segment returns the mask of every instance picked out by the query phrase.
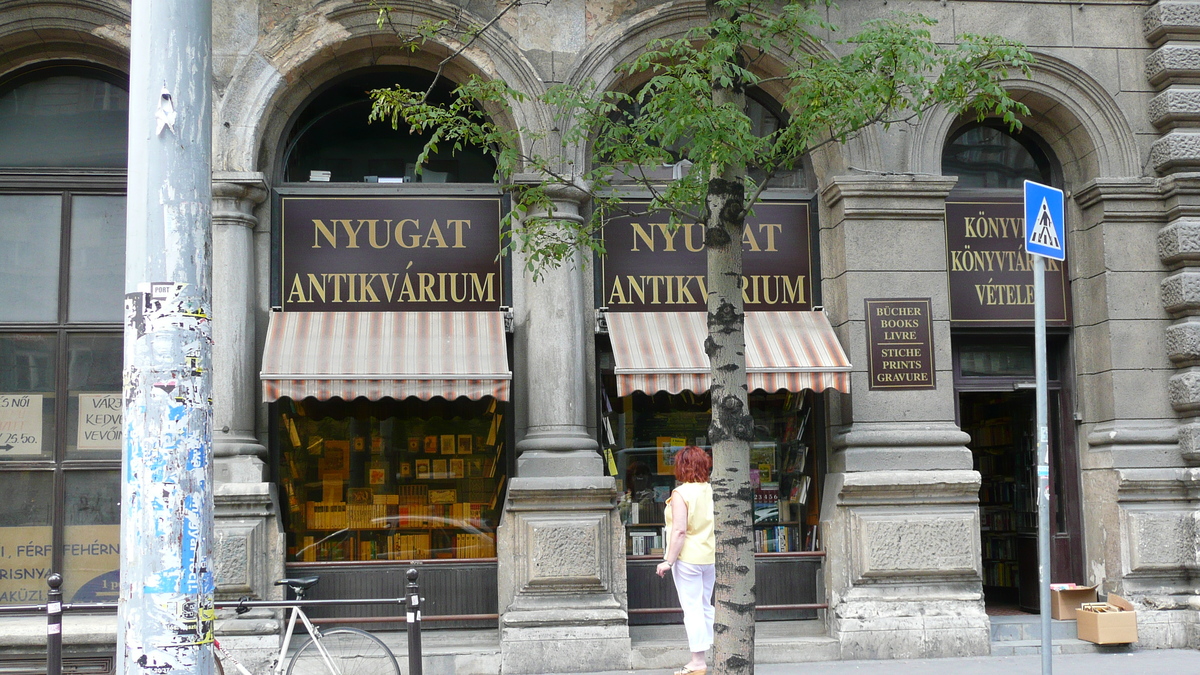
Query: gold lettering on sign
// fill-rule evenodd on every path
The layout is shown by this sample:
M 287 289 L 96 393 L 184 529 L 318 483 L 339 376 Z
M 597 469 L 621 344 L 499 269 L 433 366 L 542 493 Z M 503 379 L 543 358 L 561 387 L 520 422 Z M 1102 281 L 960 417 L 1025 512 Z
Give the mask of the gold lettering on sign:
M 496 273 L 427 272 L 407 273 L 356 273 L 294 274 L 290 284 L 287 299 L 287 303 L 402 303 L 421 302 L 459 304 L 464 303 L 495 302 Z
M 608 306 L 633 305 L 687 305 L 707 301 L 706 277 L 700 275 L 626 275 L 614 277 L 607 301 Z M 762 304 L 801 304 L 806 302 L 805 275 L 750 275 L 742 277 L 743 299 L 745 303 Z
M 692 253 L 704 250 L 703 225 L 695 223 L 679 224 L 673 231 L 669 223 L 647 223 L 629 222 L 632 233 L 630 252 L 654 252 L 658 251 L 671 252 L 677 251 L 675 237 L 682 230 L 684 234 L 683 240 L 685 248 Z M 744 225 L 742 245 L 750 252 L 778 252 L 776 234 L 782 231 L 782 223 L 762 223 L 757 226 L 757 236 L 751 224 Z M 760 237 L 765 238 L 765 249 L 760 243 Z M 700 237 L 695 236 L 694 229 L 700 230 Z M 662 246 L 658 247 L 660 235 Z
M 313 243 L 311 248 L 319 249 L 323 247 L 353 249 L 361 248 L 360 237 L 365 226 L 367 243 L 374 249 L 385 249 L 394 242 L 399 247 L 408 249 L 417 248 L 468 248 L 465 242 L 465 231 L 470 229 L 472 224 L 470 219 L 446 219 L 444 227 L 435 218 L 424 227 L 419 219 L 400 219 L 392 228 L 393 219 L 330 219 L 327 224 L 323 219 L 313 219 Z M 447 235 L 452 242 L 448 244 Z

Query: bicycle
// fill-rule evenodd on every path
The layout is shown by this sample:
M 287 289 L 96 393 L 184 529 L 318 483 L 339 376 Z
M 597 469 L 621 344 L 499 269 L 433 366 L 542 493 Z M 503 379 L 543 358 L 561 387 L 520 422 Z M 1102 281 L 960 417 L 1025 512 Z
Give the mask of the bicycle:
M 249 611 L 248 603 L 257 606 L 288 606 L 289 618 L 281 647 L 270 668 L 271 675 L 284 675 L 284 664 L 287 664 L 286 675 L 402 675 L 394 654 L 378 637 L 357 628 L 339 627 L 321 630 L 312 623 L 298 604 L 280 603 L 241 602 L 235 610 L 240 614 Z M 214 639 L 213 644 L 219 658 L 213 658 L 217 675 L 224 675 L 223 660 L 232 663 L 240 675 L 255 675 Z M 303 601 L 305 592 L 319 582 L 319 577 L 280 579 L 275 585 L 285 585 L 293 591 L 296 601 Z M 298 618 L 311 637 L 288 660 L 287 656 Z

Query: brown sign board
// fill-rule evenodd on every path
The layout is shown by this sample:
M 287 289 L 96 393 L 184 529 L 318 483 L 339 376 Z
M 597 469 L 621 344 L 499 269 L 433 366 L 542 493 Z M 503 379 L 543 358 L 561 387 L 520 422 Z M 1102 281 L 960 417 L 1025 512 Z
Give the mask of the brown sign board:
M 1024 250 L 1024 209 L 1022 196 L 960 195 L 951 194 L 946 203 L 946 220 L 950 319 L 955 326 L 1034 326 L 1033 260 Z M 1045 295 L 1047 326 L 1070 326 L 1069 285 L 1065 262 L 1046 259 Z
M 612 311 L 644 311 L 659 312 L 706 311 L 707 283 L 703 224 L 689 222 L 671 230 L 667 213 L 650 213 L 641 215 L 615 215 L 606 221 L 603 232 L 606 254 L 602 260 L 603 282 L 601 305 Z M 812 309 L 812 296 L 811 203 L 806 201 L 772 201 L 756 204 L 752 216 L 747 217 L 743 237 L 743 297 L 746 311 L 800 311 Z M 626 208 L 643 213 L 648 202 L 630 200 L 622 203 Z
M 936 388 L 935 378 L 931 313 L 931 298 L 900 298 L 896 299 L 866 299 L 865 303 L 869 370 L 869 390 L 915 390 Z
M 477 197 L 428 197 L 406 196 L 347 197 L 282 196 L 281 201 L 281 304 L 284 311 L 482 311 L 499 309 L 503 296 L 500 248 L 501 199 L 497 196 Z

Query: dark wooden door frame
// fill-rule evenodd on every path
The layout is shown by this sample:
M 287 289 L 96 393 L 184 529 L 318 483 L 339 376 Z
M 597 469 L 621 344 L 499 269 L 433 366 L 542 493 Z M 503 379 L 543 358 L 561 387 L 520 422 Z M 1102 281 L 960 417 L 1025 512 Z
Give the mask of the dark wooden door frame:
M 1073 365 L 1070 358 L 1069 339 L 1059 334 L 1048 341 L 1048 351 L 1056 352 L 1059 378 L 1048 380 L 1048 396 L 1051 461 L 1052 582 L 1085 582 L 1084 571 L 1081 480 L 1074 415 L 1072 381 Z M 955 395 L 955 422 L 961 426 L 961 394 L 966 393 L 999 393 L 1019 391 L 1034 381 L 1034 377 L 982 376 L 962 376 L 958 355 L 961 338 L 984 337 L 984 334 L 963 336 L 955 335 L 952 346 Z

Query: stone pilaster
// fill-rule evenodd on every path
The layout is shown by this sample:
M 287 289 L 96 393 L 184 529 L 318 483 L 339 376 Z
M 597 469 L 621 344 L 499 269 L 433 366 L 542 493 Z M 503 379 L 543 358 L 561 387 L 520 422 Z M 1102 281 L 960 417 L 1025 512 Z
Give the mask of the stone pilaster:
M 1146 59 L 1146 77 L 1160 92 L 1149 104 L 1150 121 L 1162 132 L 1151 148 L 1150 163 L 1160 176 L 1165 219 L 1158 235 L 1158 256 L 1169 273 L 1160 285 L 1161 305 L 1172 321 L 1165 329 L 1165 352 L 1175 369 L 1167 388 L 1169 403 L 1181 421 L 1176 437 L 1178 453 L 1176 461 L 1126 467 L 1114 465 L 1116 495 L 1122 563 L 1119 587 L 1124 594 L 1140 601 L 1145 610 L 1139 613 L 1140 643 L 1153 647 L 1179 647 L 1195 640 L 1197 624 L 1195 597 L 1195 576 L 1200 560 L 1200 528 L 1196 528 L 1197 496 L 1197 469 L 1200 464 L 1200 325 L 1195 317 L 1200 316 L 1200 87 L 1200 3 L 1193 0 L 1160 0 L 1145 12 L 1143 26 L 1146 40 L 1154 49 Z
M 604 476 L 596 440 L 588 431 L 588 410 L 593 404 L 587 388 L 593 328 L 592 304 L 587 294 L 581 255 L 535 281 L 526 274 L 514 273 L 515 353 L 513 375 L 525 401 L 524 429 L 519 429 L 517 474 L 509 483 L 503 518 L 498 530 L 499 592 L 502 669 L 505 673 L 575 672 L 595 669 L 597 662 L 614 669 L 629 668 L 630 659 L 623 529 L 616 506 L 618 497 L 613 477 Z M 585 194 L 577 189 L 561 188 L 551 191 L 555 216 L 580 221 Z M 517 259 L 514 270 L 524 269 Z
M 213 179 L 213 280 L 215 509 L 217 589 L 218 599 L 234 599 L 244 596 L 259 599 L 283 597 L 273 582 L 283 576 L 285 541 L 280 521 L 275 485 L 268 482 L 265 461 L 267 452 L 256 436 L 256 419 L 260 400 L 257 373 L 259 356 L 255 332 L 254 300 L 257 279 L 253 235 L 258 222 L 254 211 L 267 198 L 267 188 L 261 173 L 215 172 Z M 278 640 L 279 625 L 274 610 L 258 610 L 241 617 L 222 611 L 217 629 L 231 649 L 256 656 L 264 666 Z
M 837 313 L 832 319 L 854 367 L 851 395 L 832 405 L 833 445 L 822 505 L 822 533 L 827 555 L 825 574 L 830 635 L 840 640 L 842 658 L 907 658 L 988 654 L 990 648 L 989 623 L 983 607 L 978 506 L 979 474 L 973 470 L 968 436 L 956 426 L 946 277 L 945 200 L 956 179 L 933 176 L 838 176 L 822 193 L 830 213 L 822 233 L 823 291 L 828 305 Z M 899 392 L 868 390 L 864 298 L 931 297 L 936 390 Z

